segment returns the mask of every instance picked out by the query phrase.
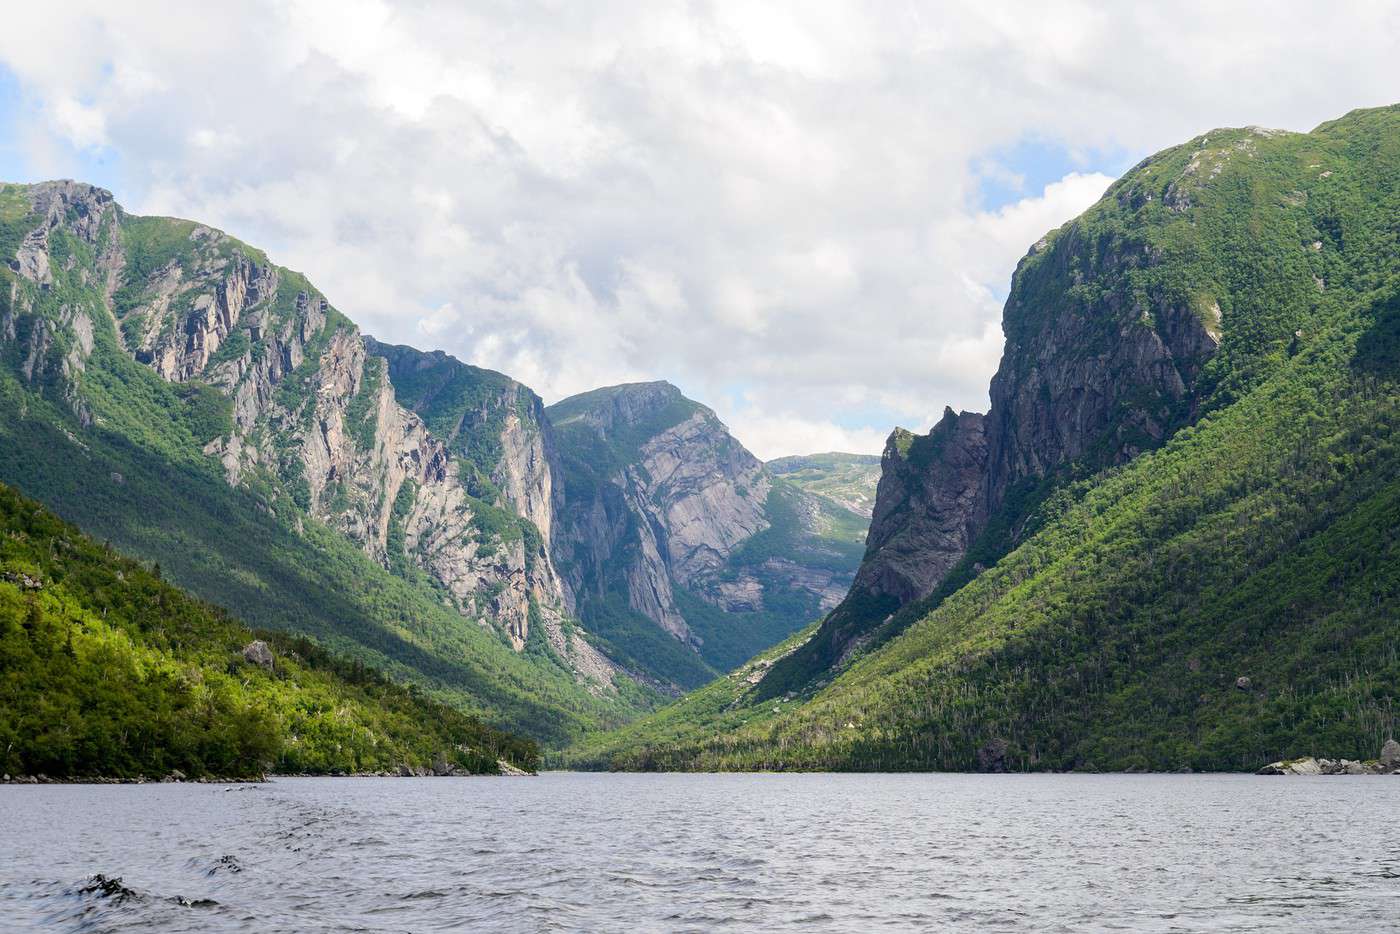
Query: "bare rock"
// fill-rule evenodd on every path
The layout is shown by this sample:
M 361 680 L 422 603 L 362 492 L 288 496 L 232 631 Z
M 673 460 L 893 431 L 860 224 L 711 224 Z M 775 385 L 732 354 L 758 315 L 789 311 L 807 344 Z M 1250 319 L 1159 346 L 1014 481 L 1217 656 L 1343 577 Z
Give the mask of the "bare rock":
M 1318 775 L 1325 774 L 1323 762 L 1330 764 L 1327 759 L 1321 761 L 1312 757 L 1306 757 L 1298 759 L 1277 761 L 1261 768 L 1257 774 L 1264 775 Z
M 1393 769 L 1400 768 L 1400 743 L 1393 738 L 1389 738 L 1385 743 L 1382 748 L 1378 758 L 1378 762 L 1389 769 Z
M 273 652 L 264 640 L 255 640 L 244 647 L 242 651 L 243 657 L 250 663 L 255 664 L 267 670 L 273 670 L 275 661 Z

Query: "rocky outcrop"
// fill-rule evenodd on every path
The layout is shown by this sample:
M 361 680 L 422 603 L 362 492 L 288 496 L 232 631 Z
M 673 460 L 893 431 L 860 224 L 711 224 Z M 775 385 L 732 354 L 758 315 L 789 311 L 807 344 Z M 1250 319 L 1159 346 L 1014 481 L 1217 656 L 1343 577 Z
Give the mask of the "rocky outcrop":
M 1223 325 L 1219 299 L 1204 284 L 1186 292 L 1176 284 L 1143 286 L 1162 254 L 1148 239 L 1096 233 L 1077 220 L 1040 240 L 1018 265 L 1002 319 L 1007 344 L 990 388 L 991 408 L 985 415 L 947 411 L 927 436 L 896 429 L 886 446 L 866 555 L 849 597 L 807 649 L 795 653 L 778 674 L 799 682 L 846 658 L 900 607 L 932 595 L 994 521 L 999 539 L 987 548 L 997 554 L 1016 542 L 1048 480 L 1074 469 L 1092 471 L 1127 461 L 1162 442 L 1197 415 L 1202 369 L 1220 345 Z M 1119 185 L 1104 198 L 1131 201 L 1143 195 L 1130 185 Z
M 408 346 L 387 344 L 366 336 L 368 352 L 387 360 L 389 377 L 397 402 L 420 415 L 434 435 L 443 441 L 455 455 L 464 459 L 522 516 L 531 522 L 548 543 L 552 532 L 553 517 L 557 507 L 557 457 L 546 429 L 543 402 L 530 388 L 498 372 L 466 364 L 441 351 L 425 352 Z
M 68 180 L 26 186 L 22 191 L 29 203 L 32 227 L 23 237 L 14 256 L 5 259 L 14 279 L 4 285 L 8 294 L 0 298 L 0 340 L 18 342 L 20 376 L 32 387 L 54 390 L 86 427 L 92 422 L 91 412 L 78 387 L 93 348 L 95 319 L 106 311 L 91 302 L 64 300 L 50 316 L 34 313 L 38 297 L 54 288 L 56 275 L 73 276 L 80 285 L 109 286 L 121 261 L 116 245 L 117 209 L 108 191 Z M 95 265 L 79 265 L 68 248 L 59 252 L 66 257 L 58 268 L 51 258 L 53 236 L 69 237 L 94 255 Z
M 274 655 L 267 643 L 262 640 L 254 640 L 243 648 L 242 653 L 244 659 L 250 663 L 271 671 L 275 663 Z
M 1296 759 L 1276 761 L 1260 768 L 1256 774 L 1275 776 L 1358 775 L 1400 775 L 1400 763 L 1388 763 L 1381 760 L 1357 760 L 1304 757 Z
M 987 444 L 984 415 L 948 410 L 928 435 L 918 436 L 899 429 L 888 440 L 866 549 L 878 559 L 864 561 L 853 586 L 873 595 L 893 597 L 900 605 L 930 593 L 966 552 L 985 517 L 984 487 L 987 462 Z
M 1378 760 L 1384 766 L 1391 769 L 1400 769 L 1400 743 L 1393 738 L 1389 738 L 1384 744 L 1379 755 Z
M 274 298 L 278 289 L 277 271 L 268 264 L 255 264 L 240 252 L 227 259 L 216 252 L 226 238 L 209 228 L 195 227 L 190 236 L 193 241 L 211 241 L 212 251 L 202 252 L 198 264 L 188 274 L 176 260 L 160 271 L 153 288 L 135 314 L 126 314 L 128 343 L 137 359 L 153 367 L 164 379 L 182 382 L 201 376 L 220 348 L 243 326 L 250 347 L 262 341 L 262 318 L 254 317 L 244 323 L 242 315 Z

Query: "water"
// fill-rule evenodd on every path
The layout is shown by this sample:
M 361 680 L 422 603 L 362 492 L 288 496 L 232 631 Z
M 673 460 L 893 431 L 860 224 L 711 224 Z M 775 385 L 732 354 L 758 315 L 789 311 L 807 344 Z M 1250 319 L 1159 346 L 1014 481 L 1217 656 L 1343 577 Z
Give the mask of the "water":
M 1390 777 L 825 775 L 597 775 L 557 773 L 529 779 L 288 779 L 265 785 L 0 786 L 0 925 L 2 930 L 163 931 L 851 931 L 917 929 L 1198 931 L 1360 927 L 1384 930 L 1400 923 L 1399 780 Z

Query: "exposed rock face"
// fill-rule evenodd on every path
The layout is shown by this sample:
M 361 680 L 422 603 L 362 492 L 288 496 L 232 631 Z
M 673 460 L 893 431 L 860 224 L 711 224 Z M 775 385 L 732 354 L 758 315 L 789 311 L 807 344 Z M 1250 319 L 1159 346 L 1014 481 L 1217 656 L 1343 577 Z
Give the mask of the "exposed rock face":
M 1101 466 L 1124 462 L 1158 443 L 1191 417 L 1193 388 L 1203 365 L 1220 345 L 1220 305 L 1212 298 L 1197 296 L 1195 308 L 1164 296 L 1142 295 L 1127 287 L 1129 272 L 1152 264 L 1151 250 L 1144 244 L 1122 244 L 1107 248 L 1084 241 L 1077 227 L 1071 226 L 1050 245 L 1033 250 L 1018 268 L 1003 316 L 1007 341 L 1000 366 L 991 383 L 991 410 L 987 417 L 988 461 L 985 495 L 989 512 L 1000 507 L 1017 482 L 1042 477 L 1068 463 L 1088 458 Z M 1109 285 L 1088 302 L 1065 298 L 1089 267 L 1099 282 Z
M 1381 750 L 1378 761 L 1387 768 L 1394 769 L 1400 768 L 1400 743 L 1393 738 L 1386 741 Z
M 1357 760 L 1305 757 L 1297 759 L 1276 761 L 1263 767 L 1255 774 L 1264 775 L 1289 775 L 1293 776 L 1330 775 L 1365 775 L 1400 774 L 1400 770 L 1393 767 L 1382 760 Z
M 405 346 L 388 344 L 366 337 L 368 351 L 389 361 L 389 376 L 398 402 L 420 415 L 433 433 L 458 456 L 467 460 L 498 489 L 521 516 L 530 520 L 548 543 L 557 504 L 557 456 L 545 424 L 543 401 L 529 388 L 501 373 L 465 364 L 440 351 L 424 352 Z
M 586 621 L 598 614 L 632 613 L 647 619 L 725 670 L 744 659 L 712 653 L 695 627 L 706 612 L 687 602 L 691 597 L 728 614 L 723 641 L 748 627 L 768 626 L 777 637 L 750 645 L 752 654 L 836 604 L 844 593 L 858 558 L 864 520 L 839 505 L 778 479 L 731 435 L 712 411 L 685 398 L 673 385 L 657 382 L 610 387 L 567 399 L 546 410 L 560 460 L 563 497 L 551 541 L 574 607 Z M 794 618 L 777 620 L 774 613 L 789 613 Z
M 946 409 L 941 421 L 924 437 L 897 429 L 886 445 L 875 509 L 866 548 L 879 559 L 864 561 L 854 586 L 874 595 L 894 597 L 900 605 L 930 593 L 965 553 L 984 518 L 985 502 L 983 498 L 987 457 L 986 422 L 982 415 Z
M 84 266 L 79 273 L 84 282 L 95 272 L 109 285 L 121 263 L 120 254 L 114 245 L 118 210 L 109 192 L 73 181 L 56 181 L 27 186 L 24 190 L 35 225 L 24 237 L 14 256 L 5 260 L 18 279 L 10 285 L 7 296 L 0 296 L 0 340 L 20 342 L 20 374 L 32 386 L 53 385 L 84 426 L 91 422 L 91 414 L 77 386 L 94 346 L 94 317 L 106 311 L 83 303 L 64 303 L 54 319 L 33 314 L 34 290 L 49 291 L 55 284 L 50 242 L 56 232 L 92 250 L 96 263 L 94 271 Z M 75 260 L 69 254 L 64 271 L 74 268 Z
M 1220 345 L 1222 325 L 1219 298 L 1202 292 L 1184 299 L 1178 292 L 1139 287 L 1139 273 L 1158 262 L 1159 253 L 1149 242 L 1088 236 L 1075 222 L 1039 241 L 1018 266 L 1004 313 L 1005 351 L 991 385 L 991 410 L 985 415 L 948 412 L 926 437 L 896 430 L 887 444 L 866 555 L 844 613 L 839 609 L 812 644 L 778 669 L 788 678 L 795 667 L 806 666 L 809 675 L 846 657 L 896 608 L 932 594 L 997 517 L 1010 544 L 1017 538 L 1028 515 L 1016 497 L 1074 464 L 1092 470 L 1121 463 L 1158 444 L 1195 416 L 1201 370 Z M 1109 195 L 1123 200 L 1143 197 L 1133 186 L 1122 186 Z
M 211 359 L 240 325 L 244 313 L 277 295 L 278 283 L 276 270 L 268 264 L 256 265 L 240 252 L 230 260 L 213 251 L 205 254 L 199 266 L 186 273 L 181 265 L 174 262 L 161 271 L 147 302 L 142 306 L 127 333 L 137 359 L 152 366 L 164 379 L 183 382 L 202 375 Z M 220 242 L 223 236 L 208 228 L 195 227 L 190 238 Z M 252 341 L 261 340 L 260 318 L 245 323 Z
M 711 411 L 686 399 L 668 383 L 648 383 L 609 388 L 569 399 L 549 409 L 552 426 L 573 461 L 554 544 L 575 607 L 587 594 L 600 598 L 620 583 L 630 607 L 684 641 L 695 641 L 673 593 L 672 582 L 700 591 L 737 545 L 768 526 L 764 506 L 771 482 L 761 463 L 737 442 Z

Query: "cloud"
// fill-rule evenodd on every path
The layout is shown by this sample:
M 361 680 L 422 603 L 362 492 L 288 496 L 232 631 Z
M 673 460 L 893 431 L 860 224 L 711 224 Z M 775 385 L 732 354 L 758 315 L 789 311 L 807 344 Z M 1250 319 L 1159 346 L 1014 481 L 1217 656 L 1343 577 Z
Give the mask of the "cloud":
M 1400 41 L 1398 4 L 1339 1 L 1321 18 L 1308 3 L 1091 4 L 1085 0 L 938 5 L 657 1 L 648 5 L 265 0 L 217 5 L 78 1 L 25 6 L 7 13 L 0 57 L 34 103 L 14 128 L 34 178 L 69 172 L 85 148 L 112 154 L 115 193 L 132 211 L 192 216 L 228 230 L 310 276 L 343 311 L 379 338 L 440 348 L 523 379 L 551 399 L 606 383 L 666 377 L 718 410 L 747 444 L 766 455 L 849 445 L 875 452 L 894 424 L 923 429 L 945 405 L 981 409 L 1000 352 L 999 305 L 1015 263 L 1034 240 L 1091 204 L 1122 165 L 1097 162 L 1094 153 L 1148 154 L 1215 125 L 1267 124 L 1302 130 L 1354 107 L 1388 103 Z M 1055 175 L 997 161 L 1030 141 L 1061 152 Z M 1001 185 L 1013 200 L 983 211 L 985 185 Z

